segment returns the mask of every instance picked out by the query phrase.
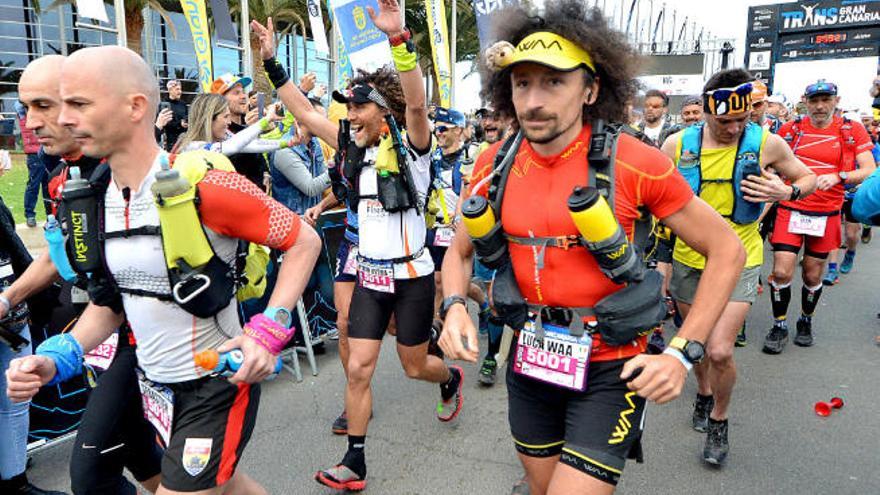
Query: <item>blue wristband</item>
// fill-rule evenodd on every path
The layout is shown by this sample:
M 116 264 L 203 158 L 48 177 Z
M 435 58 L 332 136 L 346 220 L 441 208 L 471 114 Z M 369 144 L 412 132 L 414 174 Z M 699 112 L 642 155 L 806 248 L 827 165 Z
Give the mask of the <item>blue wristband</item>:
M 35 354 L 48 357 L 55 362 L 56 369 L 56 373 L 53 379 L 46 385 L 54 385 L 66 381 L 82 372 L 83 350 L 81 346 L 70 333 L 66 333 L 58 335 L 52 336 L 39 345 Z

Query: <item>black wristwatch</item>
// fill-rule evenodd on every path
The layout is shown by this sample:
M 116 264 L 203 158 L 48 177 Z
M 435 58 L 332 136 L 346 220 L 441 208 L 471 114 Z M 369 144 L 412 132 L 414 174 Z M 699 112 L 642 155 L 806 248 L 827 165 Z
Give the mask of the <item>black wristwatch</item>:
M 789 200 L 792 201 L 797 200 L 801 195 L 801 189 L 795 184 L 791 184 L 792 191 Z
M 703 359 L 705 355 L 705 348 L 703 344 L 697 341 L 689 340 L 677 336 L 672 338 L 669 344 L 669 347 L 677 350 L 692 364 L 699 364 Z
M 466 307 L 467 303 L 466 299 L 459 295 L 453 295 L 448 297 L 443 300 L 441 305 L 439 315 L 441 319 L 445 319 L 446 316 L 450 308 L 455 304 L 461 304 Z

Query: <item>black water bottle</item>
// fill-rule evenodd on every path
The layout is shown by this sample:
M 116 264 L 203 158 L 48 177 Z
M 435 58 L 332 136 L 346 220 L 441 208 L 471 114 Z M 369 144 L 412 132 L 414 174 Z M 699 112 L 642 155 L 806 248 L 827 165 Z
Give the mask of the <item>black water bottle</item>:
M 64 184 L 62 194 L 62 199 L 65 205 L 66 213 L 66 225 L 68 233 L 68 245 L 69 257 L 73 268 L 79 273 L 83 274 L 96 271 L 101 268 L 100 239 L 100 226 L 98 220 L 98 198 L 87 180 L 82 178 L 79 167 L 70 167 L 70 176 Z

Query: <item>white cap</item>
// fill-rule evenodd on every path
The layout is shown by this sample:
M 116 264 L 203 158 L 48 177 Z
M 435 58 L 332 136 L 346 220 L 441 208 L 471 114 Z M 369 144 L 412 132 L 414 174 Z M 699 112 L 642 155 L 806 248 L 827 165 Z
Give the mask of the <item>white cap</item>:
M 788 104 L 787 103 L 787 98 L 782 94 L 775 94 L 768 97 L 768 103 L 776 103 L 784 105 Z

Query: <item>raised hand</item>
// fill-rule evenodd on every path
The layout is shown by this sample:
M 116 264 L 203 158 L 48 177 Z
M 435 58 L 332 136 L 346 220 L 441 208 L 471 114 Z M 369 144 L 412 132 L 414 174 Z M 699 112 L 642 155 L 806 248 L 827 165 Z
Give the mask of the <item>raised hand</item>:
M 367 7 L 368 14 L 376 27 L 387 35 L 393 36 L 403 32 L 404 28 L 399 4 L 397 0 L 378 0 L 379 13 L 376 13 L 371 7 Z
M 251 20 L 251 31 L 259 38 L 260 44 L 260 53 L 262 60 L 267 60 L 275 56 L 276 47 L 275 46 L 275 37 L 274 25 L 271 17 L 267 19 L 266 27 L 255 20 Z

